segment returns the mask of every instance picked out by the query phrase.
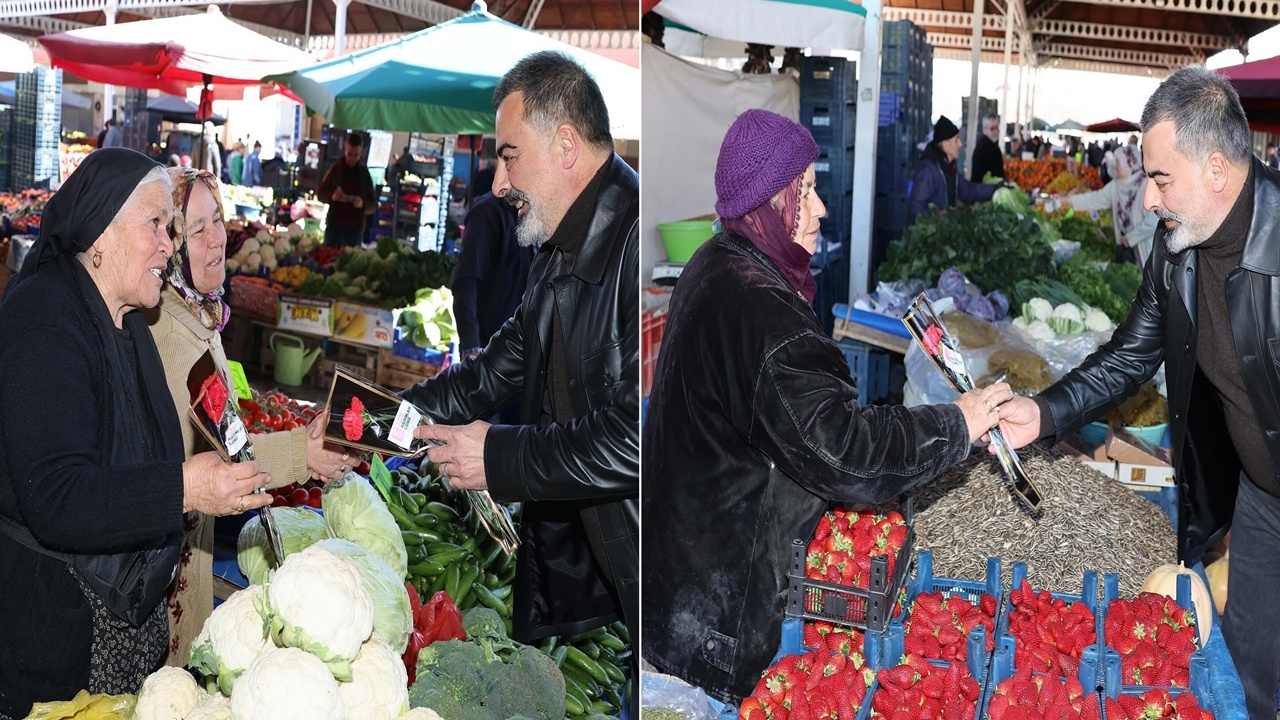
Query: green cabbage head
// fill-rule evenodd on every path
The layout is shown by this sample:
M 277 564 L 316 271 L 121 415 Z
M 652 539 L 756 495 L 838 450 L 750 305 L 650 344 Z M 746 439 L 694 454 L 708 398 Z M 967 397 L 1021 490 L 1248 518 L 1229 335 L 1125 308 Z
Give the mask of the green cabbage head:
M 285 557 L 305 549 L 317 541 L 330 536 L 324 519 L 314 510 L 303 507 L 275 507 L 273 512 L 281 537 Z M 238 538 L 237 549 L 237 559 L 241 573 L 254 585 L 267 583 L 270 567 L 268 560 L 271 552 L 265 528 L 259 516 L 255 516 L 244 525 Z

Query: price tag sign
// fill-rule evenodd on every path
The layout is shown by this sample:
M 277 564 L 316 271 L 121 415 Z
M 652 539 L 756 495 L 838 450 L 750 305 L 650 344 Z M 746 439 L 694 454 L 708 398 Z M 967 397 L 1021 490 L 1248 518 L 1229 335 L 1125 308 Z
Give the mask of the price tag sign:
M 389 503 L 392 503 L 391 490 L 393 481 L 390 473 L 383 461 L 380 455 L 375 453 L 371 465 L 370 477 L 376 487 L 382 495 L 385 501 Z
M 228 361 L 231 377 L 237 397 L 242 399 L 251 400 L 253 395 L 242 365 L 235 361 Z

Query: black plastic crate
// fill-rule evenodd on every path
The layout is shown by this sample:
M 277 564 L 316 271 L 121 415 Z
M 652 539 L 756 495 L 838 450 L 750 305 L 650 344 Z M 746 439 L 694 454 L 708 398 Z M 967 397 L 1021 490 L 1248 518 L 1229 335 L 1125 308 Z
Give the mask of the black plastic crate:
M 806 56 L 801 58 L 800 75 L 800 103 L 824 101 L 834 103 L 855 102 L 857 89 L 856 76 L 856 63 L 840 57 Z
M 840 194 L 852 188 L 852 177 L 854 157 L 852 149 L 840 149 L 824 148 L 820 147 L 820 154 L 814 164 L 816 186 L 820 188 L 826 188 L 834 194 Z
M 846 235 L 850 232 L 852 217 L 851 208 L 852 204 L 851 195 L 845 196 L 843 206 L 837 205 L 834 211 L 829 208 L 826 216 L 820 221 L 820 230 L 825 235 L 837 234 Z
M 819 238 L 815 251 L 810 262 L 810 268 L 825 268 L 837 264 L 843 259 L 844 249 L 848 245 L 847 238 L 849 229 L 846 224 L 843 234 L 834 230 L 829 233 L 824 229 Z
M 872 558 L 870 588 L 866 590 L 807 578 L 805 574 L 807 540 L 797 539 L 792 542 L 792 563 L 788 574 L 789 588 L 786 616 L 829 622 L 875 632 L 884 632 L 891 622 L 895 603 L 909 573 L 913 558 L 915 538 L 911 503 L 908 499 L 901 511 L 909 529 L 904 544 L 898 553 L 893 574 L 888 573 L 888 555 L 879 555 Z M 825 292 L 841 297 L 836 302 L 848 302 L 848 264 L 847 260 L 828 267 L 813 270 L 820 298 Z M 815 300 L 815 307 L 828 332 L 834 324 L 830 301 L 823 305 Z M 843 285 L 837 278 L 843 274 Z
M 856 117 L 855 106 L 851 103 L 836 103 L 820 101 L 801 103 L 799 122 L 808 129 L 820 147 L 833 149 L 837 148 L 848 149 L 853 147 L 856 127 Z
M 908 214 L 907 210 L 908 204 L 906 195 L 895 193 L 890 194 L 878 192 L 875 199 L 875 205 L 874 226 L 889 229 L 895 229 L 906 228 Z

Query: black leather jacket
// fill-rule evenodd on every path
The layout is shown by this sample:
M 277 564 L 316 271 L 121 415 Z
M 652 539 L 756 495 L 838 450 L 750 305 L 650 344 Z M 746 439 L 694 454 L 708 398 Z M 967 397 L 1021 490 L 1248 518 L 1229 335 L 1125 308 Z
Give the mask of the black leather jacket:
M 515 591 L 514 636 L 523 643 L 554 635 L 572 635 L 621 618 L 638 637 L 639 312 L 638 261 L 638 176 L 615 154 L 603 178 L 589 232 L 570 274 L 563 271 L 561 250 L 546 244 L 534 259 L 521 307 L 476 358 L 459 364 L 405 392 L 405 396 L 439 423 L 459 424 L 490 416 L 513 397 L 521 397 L 524 426 L 492 426 L 485 442 L 485 470 L 491 495 L 500 502 L 524 501 Z M 548 362 L 553 311 L 557 303 L 564 323 L 565 347 L 575 419 L 570 425 L 553 424 L 550 412 Z M 595 506 L 613 583 L 607 582 L 592 553 L 580 514 L 586 506 Z
M 1104 416 L 1131 395 L 1165 363 L 1176 477 L 1179 488 L 1178 557 L 1189 564 L 1199 559 L 1230 528 L 1241 467 L 1227 430 L 1217 392 L 1198 370 L 1196 358 L 1197 274 L 1198 251 L 1194 248 L 1170 256 L 1164 240 L 1166 231 L 1162 223 L 1157 229 L 1153 247 L 1136 300 L 1112 339 L 1039 397 L 1050 410 L 1058 437 Z M 1254 158 L 1255 196 L 1254 211 L 1240 266 L 1227 278 L 1226 293 L 1230 319 L 1245 386 L 1249 388 L 1258 422 L 1275 467 L 1280 470 L 1280 214 L 1280 173 Z
M 844 354 L 820 326 L 812 308 L 785 280 L 774 264 L 745 238 L 721 233 L 695 254 L 682 274 L 672 299 L 643 434 L 643 543 L 645 558 L 642 647 L 646 660 L 730 703 L 748 695 L 779 646 L 793 538 L 808 538 L 831 499 L 851 503 L 886 503 L 969 455 L 970 444 L 963 414 L 956 405 L 921 407 L 861 406 Z

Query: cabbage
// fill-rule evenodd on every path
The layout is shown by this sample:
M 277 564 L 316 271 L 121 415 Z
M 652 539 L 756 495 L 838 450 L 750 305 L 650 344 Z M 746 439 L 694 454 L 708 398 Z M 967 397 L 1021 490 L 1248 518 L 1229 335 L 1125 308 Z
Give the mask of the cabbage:
M 1056 335 L 1053 329 L 1043 320 L 1036 320 L 1027 325 L 1027 334 L 1036 340 L 1043 341 L 1050 341 L 1055 339 Z
M 367 479 L 349 472 L 344 479 L 327 484 L 323 491 L 322 502 L 326 522 L 330 536 L 349 540 L 378 555 L 402 578 L 407 575 L 407 552 L 398 526 L 381 497 Z
M 313 510 L 301 507 L 276 507 L 272 510 L 281 538 L 282 548 L 286 556 L 305 549 L 317 541 L 330 536 L 323 518 Z M 237 560 L 241 572 L 254 586 L 267 582 L 270 568 L 268 561 L 270 550 L 266 532 L 259 516 L 255 516 L 244 525 L 238 538 L 237 549 Z M 283 562 L 284 558 L 278 558 L 279 562 Z
M 1053 314 L 1054 310 L 1053 306 L 1046 300 L 1040 297 L 1036 297 L 1023 304 L 1022 310 L 1022 314 L 1026 319 L 1028 323 L 1033 323 L 1038 320 L 1046 320 Z
M 1052 314 L 1048 319 L 1048 323 L 1057 333 L 1067 335 L 1080 333 L 1084 328 L 1084 320 L 1080 308 L 1070 303 L 1062 303 L 1055 308 Z
M 938 281 L 938 288 L 945 294 L 953 297 L 958 298 L 966 294 L 966 279 L 962 272 L 956 267 L 950 267 L 943 272 Z
M 979 296 L 971 299 L 966 309 L 967 313 L 972 316 L 988 322 L 993 322 L 997 319 L 994 306 L 990 300 L 985 297 Z
M 402 575 L 398 575 L 382 558 L 370 551 L 350 541 L 338 538 L 331 538 L 318 541 L 315 545 L 349 561 L 360 571 L 364 585 L 372 600 L 374 608 L 373 633 L 399 655 L 404 654 L 413 622 L 409 600 Z
M 1000 290 L 994 290 L 986 296 L 993 306 L 995 313 L 994 321 L 999 321 L 1004 319 L 1008 316 L 1010 303 L 1007 297 Z

